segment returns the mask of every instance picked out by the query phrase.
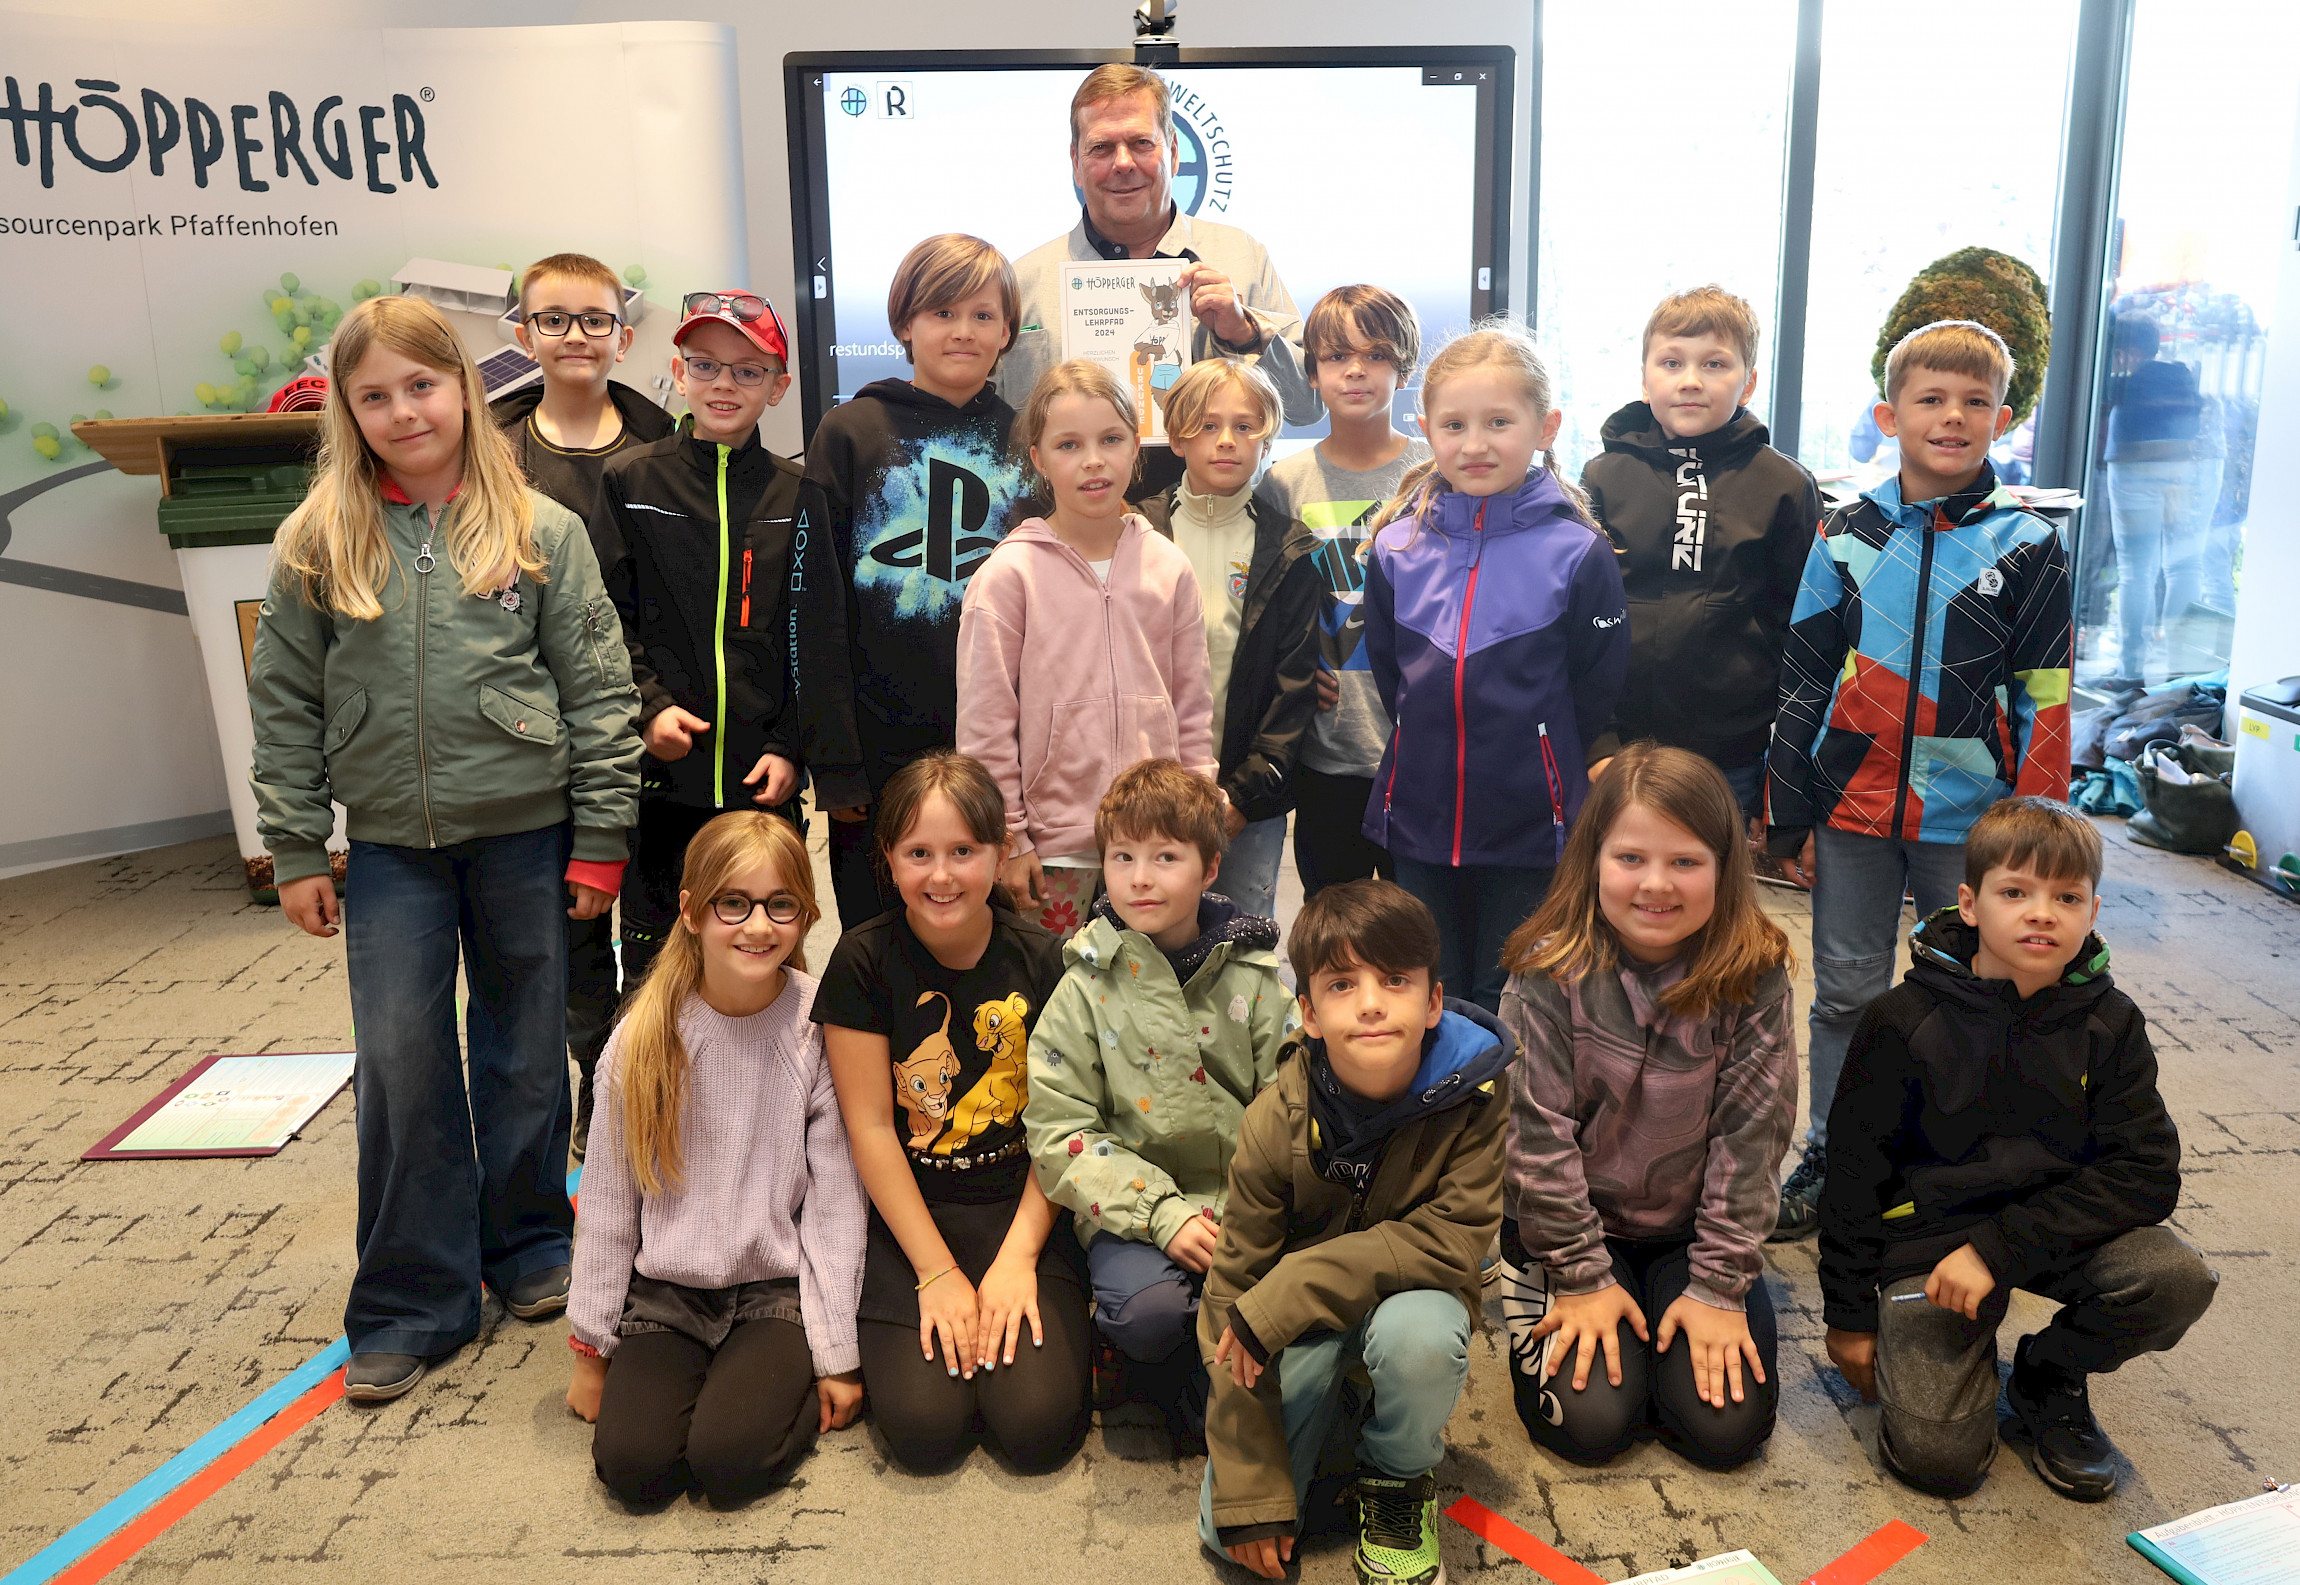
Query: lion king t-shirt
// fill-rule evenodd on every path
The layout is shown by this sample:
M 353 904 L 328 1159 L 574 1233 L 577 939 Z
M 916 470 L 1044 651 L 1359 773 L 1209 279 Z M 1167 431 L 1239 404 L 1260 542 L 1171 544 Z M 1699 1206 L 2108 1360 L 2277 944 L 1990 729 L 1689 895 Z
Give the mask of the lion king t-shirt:
M 982 1204 L 1019 1197 L 1029 1168 L 1021 1116 L 1027 1097 L 1027 1048 L 1030 1028 L 1062 975 L 1060 946 L 1051 934 L 1005 910 L 993 909 L 993 929 L 979 962 L 958 971 L 942 965 L 916 936 L 899 907 L 845 932 L 821 977 L 812 1011 L 815 1021 L 882 1035 L 889 1041 L 896 1128 L 925 1201 Z

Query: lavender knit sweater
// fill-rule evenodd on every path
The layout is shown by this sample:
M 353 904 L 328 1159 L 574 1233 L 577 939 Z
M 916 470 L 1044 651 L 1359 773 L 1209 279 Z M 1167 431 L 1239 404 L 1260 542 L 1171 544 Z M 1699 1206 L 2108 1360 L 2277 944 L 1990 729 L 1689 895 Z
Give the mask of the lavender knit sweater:
M 851 1157 L 818 1026 L 808 1017 L 818 982 L 791 970 L 775 1003 L 749 1018 L 728 1019 L 691 995 L 680 1013 L 680 1033 L 692 1067 L 681 1123 L 684 1181 L 679 1190 L 642 1197 L 627 1158 L 618 1085 L 621 1031 L 610 1041 L 595 1075 L 596 1110 L 580 1187 L 580 1211 L 568 1312 L 574 1336 L 606 1357 L 613 1354 L 631 1273 L 704 1291 L 796 1276 L 803 1321 L 818 1376 L 858 1369 L 857 1320 L 865 1243 L 866 1201 Z
M 1548 1270 L 1554 1292 L 1571 1296 L 1597 1291 L 1614 1281 L 1604 1238 L 1692 1237 L 1688 1297 L 1737 1312 L 1763 1267 L 1762 1244 L 1775 1223 L 1779 1194 L 1776 1172 L 1796 1120 L 1798 1076 L 1789 977 L 1779 968 L 1761 978 L 1750 1004 L 1722 1007 L 1700 1020 L 1667 1011 L 1658 999 L 1685 972 L 1682 958 L 1652 968 L 1630 962 L 1567 987 L 1542 974 L 1509 979 L 1499 1014 L 1518 1042 L 1504 1180 L 1505 1204 L 1528 1253 Z

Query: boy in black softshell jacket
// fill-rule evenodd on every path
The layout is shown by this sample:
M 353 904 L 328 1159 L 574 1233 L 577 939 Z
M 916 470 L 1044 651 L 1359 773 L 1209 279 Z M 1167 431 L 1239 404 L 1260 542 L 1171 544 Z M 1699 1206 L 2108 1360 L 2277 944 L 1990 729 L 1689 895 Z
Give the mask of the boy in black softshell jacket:
M 828 536 L 822 491 L 760 440 L 756 418 L 788 385 L 781 327 L 763 298 L 740 292 L 689 294 L 673 367 L 691 408 L 673 435 L 615 459 L 605 472 L 589 526 L 607 586 L 621 617 L 640 703 L 639 724 L 645 743 L 637 849 L 622 892 L 623 967 L 627 983 L 642 975 L 675 919 L 685 846 L 702 825 L 725 810 L 770 807 L 804 831 L 797 802 L 800 775 L 811 776 L 818 808 L 845 808 L 868 800 L 855 731 L 846 638 L 846 596 Z
M 1800 463 L 1770 447 L 1768 429 L 1743 406 L 1754 389 L 1758 323 L 1744 300 L 1711 286 L 1665 298 L 1643 333 L 1643 399 L 1619 408 L 1602 425 L 1603 453 L 1586 464 L 1582 479 L 1595 515 L 1618 552 L 1630 619 L 1629 675 L 1615 711 L 1623 742 L 1644 738 L 1702 754 L 1723 770 L 1748 816 L 1760 811 L 1765 753 L 1777 705 L 1784 640 L 1804 563 L 1823 511 L 1816 483 Z
M 1954 1497 L 1977 1488 L 1995 1454 L 1998 1328 L 2016 1286 L 2063 1302 L 2052 1323 L 2018 1344 L 2009 1396 L 2039 1476 L 2067 1496 L 2098 1501 L 2116 1488 L 2116 1451 L 2091 1415 L 2085 1378 L 2176 1343 L 2210 1303 L 2217 1280 L 2195 1250 L 2162 1225 L 2178 1204 L 2180 1142 L 2161 1095 L 2143 1013 L 2109 978 L 2107 948 L 2092 931 L 2100 836 L 2065 803 L 2026 796 L 1999 801 L 1972 829 L 1959 905 L 1934 912 L 1912 936 L 1913 965 L 1901 985 L 1870 1003 L 1852 1040 L 1831 1112 L 1827 1173 L 1820 1202 L 1820 1269 L 1829 1356 L 1864 1395 L 1883 1399 L 1881 1451 L 1887 1467 L 1917 1489 Z

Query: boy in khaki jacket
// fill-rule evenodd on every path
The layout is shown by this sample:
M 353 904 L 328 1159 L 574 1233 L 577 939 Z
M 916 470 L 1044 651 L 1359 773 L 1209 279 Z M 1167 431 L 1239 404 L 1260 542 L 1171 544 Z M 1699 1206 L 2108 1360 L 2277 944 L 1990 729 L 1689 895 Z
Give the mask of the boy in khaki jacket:
M 1025 1127 L 1039 1185 L 1050 1200 L 1069 1209 L 1086 1250 L 1096 1306 L 1096 1406 L 1106 1409 L 1133 1393 L 1161 1408 L 1180 1454 L 1202 1454 L 1208 1379 L 1193 1340 L 1201 1292 L 1226 1203 L 1228 1170 L 1244 1109 L 1272 1079 L 1296 1019 L 1279 971 L 1275 922 L 1240 910 L 1215 890 L 1227 841 L 1224 799 L 1213 783 L 1172 760 L 1152 759 L 1121 772 L 1101 801 L 1095 828 L 1107 890 L 1086 926 L 1065 945 L 1066 973 L 1032 1029 Z
M 1444 1578 L 1435 1529 L 1435 1466 L 1443 1452 L 1443 1431 L 1467 1374 L 1467 1340 L 1480 1304 L 1479 1264 L 1499 1225 L 1510 1036 L 1482 1009 L 1446 1000 L 1433 972 L 1440 947 L 1435 922 L 1425 905 L 1387 880 L 1333 885 L 1304 906 L 1288 939 L 1304 1019 L 1274 1083 L 1246 1109 L 1231 1169 L 1230 1192 L 1197 1326 L 1213 1380 L 1200 1525 L 1202 1543 L 1267 1578 L 1283 1577 L 1344 1373 L 1362 1359 L 1373 1397 L 1359 1445 L 1357 1577 L 1362 1585 L 1438 1585 Z

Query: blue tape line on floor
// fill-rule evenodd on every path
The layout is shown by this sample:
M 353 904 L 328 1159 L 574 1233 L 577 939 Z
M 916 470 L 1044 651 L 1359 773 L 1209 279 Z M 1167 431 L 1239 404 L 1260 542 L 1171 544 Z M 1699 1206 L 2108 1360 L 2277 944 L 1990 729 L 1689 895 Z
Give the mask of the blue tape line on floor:
M 0 1585 L 44 1585 L 172 1493 L 349 1360 L 348 1340 L 340 1337 L 287 1376 L 0 1579 Z M 570 1198 L 577 1193 L 582 1169 L 578 1166 L 568 1172 L 566 1184 Z
M 170 1494 L 348 1361 L 348 1343 L 341 1337 L 270 1388 L 1 1579 L 0 1585 L 43 1585 Z

